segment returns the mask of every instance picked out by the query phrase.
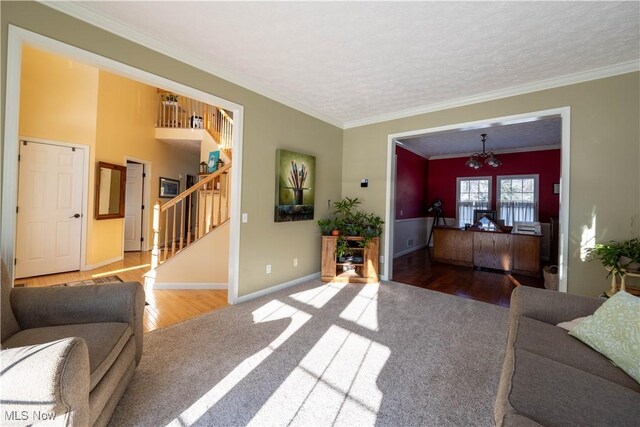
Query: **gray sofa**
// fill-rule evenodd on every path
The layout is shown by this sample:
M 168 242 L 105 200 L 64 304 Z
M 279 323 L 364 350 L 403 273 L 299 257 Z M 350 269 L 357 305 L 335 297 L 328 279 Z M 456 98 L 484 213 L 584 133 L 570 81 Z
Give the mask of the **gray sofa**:
M 603 303 L 603 299 L 578 296 L 521 286 L 514 290 L 511 299 L 507 348 L 494 413 L 495 424 L 501 426 L 638 426 L 640 422 L 640 385 L 624 372 L 599 353 L 555 325 L 559 323 L 592 314 Z
M 126 388 L 141 357 L 143 341 L 144 290 L 140 283 L 120 283 L 72 287 L 34 288 L 12 288 L 3 270 L 2 285 L 0 398 L 2 402 L 0 425 L 27 425 L 46 418 L 55 417 L 55 425 L 82 426 L 103 426 L 107 424 L 118 401 Z

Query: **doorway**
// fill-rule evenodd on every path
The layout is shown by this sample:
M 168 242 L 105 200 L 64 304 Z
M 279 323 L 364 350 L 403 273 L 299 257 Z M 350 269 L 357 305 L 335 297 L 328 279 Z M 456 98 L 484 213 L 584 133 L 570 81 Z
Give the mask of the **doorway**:
M 240 229 L 241 205 L 244 107 L 236 103 L 182 84 L 110 59 L 95 53 L 86 51 L 13 25 L 8 25 L 7 60 L 11 66 L 7 67 L 6 100 L 7 105 L 20 105 L 20 68 L 23 46 L 28 45 L 75 59 L 82 62 L 132 79 L 151 86 L 168 89 L 173 92 L 211 105 L 215 105 L 232 113 L 234 122 L 231 145 L 234 161 L 234 172 L 231 176 L 229 261 L 228 266 L 228 303 L 235 304 L 238 300 L 238 282 L 240 267 Z M 4 143 L 3 148 L 2 192 L 3 198 L 0 226 L 0 254 L 8 263 L 7 270 L 12 280 L 15 276 L 14 260 L 16 253 L 16 237 L 17 217 L 16 210 L 18 190 L 17 186 L 18 170 L 19 110 L 15 108 L 6 110 L 4 141 L 15 141 L 15 143 Z M 85 266 L 86 247 L 83 239 L 81 254 L 81 266 Z M 82 236 L 86 236 L 86 212 L 83 212 Z M 89 174 L 86 170 L 82 186 L 88 186 Z M 147 187 L 150 180 L 146 179 Z M 89 164 L 88 157 L 85 164 Z
M 38 142 L 31 140 L 21 140 L 19 149 L 17 213 L 15 277 L 20 278 L 45 275 L 81 269 L 82 261 L 84 234 L 86 188 L 83 184 L 86 176 L 86 152 L 84 148 L 56 142 Z
M 559 117 L 561 125 L 559 147 L 560 151 L 560 175 L 559 182 L 553 184 L 553 192 L 556 196 L 559 204 L 559 212 L 558 231 L 557 256 L 559 283 L 559 290 L 563 292 L 567 290 L 568 231 L 569 209 L 569 179 L 570 133 L 570 107 L 563 107 L 554 109 L 481 120 L 473 122 L 461 123 L 388 135 L 387 174 L 388 178 L 386 202 L 385 249 L 385 258 L 389 260 L 385 265 L 384 278 L 390 280 L 394 278 L 393 267 L 394 241 L 401 236 L 395 236 L 396 209 L 396 144 L 400 141 L 424 135 L 432 135 L 438 133 L 450 133 L 456 131 L 460 132 L 470 130 L 480 133 L 493 126 L 531 123 L 549 117 Z M 451 218 L 457 218 L 456 195 L 449 204 L 452 210 Z M 430 225 L 425 221 L 425 230 L 429 231 Z M 545 186 L 544 190 L 551 193 L 550 187 Z M 459 157 L 459 154 L 447 157 Z M 478 151 L 476 146 L 472 152 Z M 462 158 L 462 166 L 466 162 Z M 451 188 L 455 190 L 455 182 Z M 430 199 L 437 196 L 429 195 Z M 557 186 L 560 191 L 556 193 Z
M 141 251 L 144 239 L 143 235 L 143 231 L 144 195 L 144 185 L 145 173 L 143 164 L 131 161 L 127 161 L 126 177 L 125 204 L 124 233 L 124 251 Z

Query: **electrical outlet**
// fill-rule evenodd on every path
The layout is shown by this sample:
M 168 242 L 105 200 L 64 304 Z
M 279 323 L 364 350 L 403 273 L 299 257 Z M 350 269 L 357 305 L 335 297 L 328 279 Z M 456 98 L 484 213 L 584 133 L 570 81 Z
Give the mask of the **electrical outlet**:
M 293 266 L 296 267 L 298 266 L 298 258 L 294 258 L 293 261 Z
M 271 274 L 272 268 L 270 264 L 268 265 L 266 265 L 266 274 Z
M 410 239 L 408 239 L 407 242 L 407 246 L 410 247 L 414 245 L 414 239 L 412 238 Z
M 384 256 L 382 255 L 380 255 L 379 260 L 380 263 L 384 263 Z

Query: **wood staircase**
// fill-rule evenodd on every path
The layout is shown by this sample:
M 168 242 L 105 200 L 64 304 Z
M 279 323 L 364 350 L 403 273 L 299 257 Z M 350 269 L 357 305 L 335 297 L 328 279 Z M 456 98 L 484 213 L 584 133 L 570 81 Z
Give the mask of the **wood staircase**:
M 153 225 L 154 237 L 152 255 L 152 269 L 174 255 L 186 249 L 195 242 L 229 220 L 229 202 L 232 164 L 229 163 L 164 204 L 157 202 L 154 207 Z
M 152 269 L 176 254 L 187 249 L 191 245 L 229 220 L 229 207 L 232 161 L 232 143 L 233 121 L 232 114 L 224 109 L 158 89 L 158 112 L 156 128 L 201 129 L 209 133 L 226 159 L 226 164 L 171 200 L 163 204 L 159 201 L 154 205 L 153 225 L 154 237 L 152 255 Z

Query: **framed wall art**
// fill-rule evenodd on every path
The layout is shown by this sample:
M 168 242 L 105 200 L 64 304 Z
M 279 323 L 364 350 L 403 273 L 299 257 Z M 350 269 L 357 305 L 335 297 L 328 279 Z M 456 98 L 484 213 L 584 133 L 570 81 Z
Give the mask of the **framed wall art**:
M 276 153 L 276 201 L 274 221 L 279 222 L 309 220 L 314 220 L 315 175 L 316 160 L 314 156 L 277 148 Z

